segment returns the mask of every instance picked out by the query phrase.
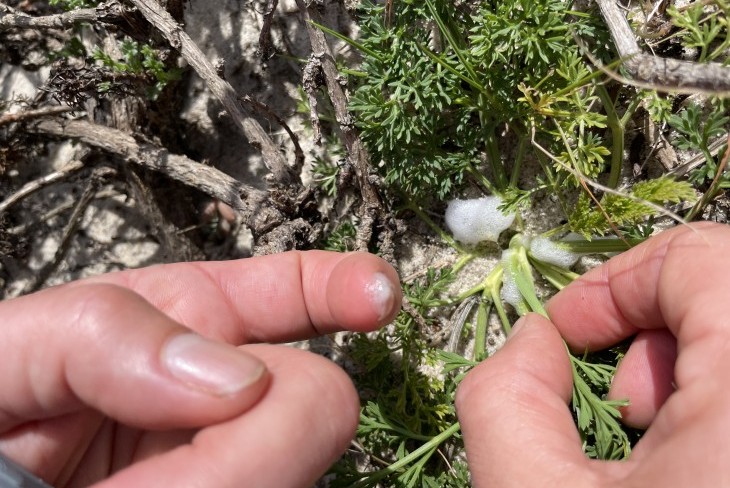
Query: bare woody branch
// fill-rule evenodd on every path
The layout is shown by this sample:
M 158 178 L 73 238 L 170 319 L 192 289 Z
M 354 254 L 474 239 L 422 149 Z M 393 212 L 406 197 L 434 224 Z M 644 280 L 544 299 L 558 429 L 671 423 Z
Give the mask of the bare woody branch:
M 172 47 L 178 50 L 182 56 L 205 82 L 213 94 L 219 99 L 234 122 L 242 131 L 250 143 L 261 150 L 264 162 L 271 173 L 275 182 L 285 184 L 293 181 L 294 176 L 282 153 L 263 128 L 246 110 L 238 100 L 238 95 L 230 84 L 218 76 L 215 68 L 190 37 L 164 8 L 159 5 L 156 0 L 129 0 L 154 27 L 158 29 L 170 43 Z
M 608 27 L 617 50 L 620 57 L 625 60 L 623 65 L 630 75 L 638 82 L 661 89 L 687 91 L 722 92 L 726 93 L 730 92 L 730 67 L 724 66 L 718 63 L 698 63 L 650 55 L 643 52 L 636 41 L 635 35 L 626 18 L 617 5 L 615 0 L 597 0 L 602 15 Z
M 295 0 L 307 25 L 307 29 L 313 53 L 310 63 L 316 63 L 320 65 L 325 78 L 327 90 L 334 107 L 336 119 L 341 130 L 343 141 L 352 163 L 356 170 L 363 201 L 362 214 L 357 239 L 357 247 L 363 251 L 367 248 L 373 232 L 373 228 L 379 219 L 383 223 L 383 206 L 377 190 L 369 178 L 371 169 L 369 155 L 360 138 L 351 116 L 347 109 L 347 98 L 340 82 L 340 75 L 332 52 L 322 31 L 314 27 L 310 22 L 323 23 L 321 16 L 315 9 L 309 9 L 305 0 Z
M 49 174 L 35 180 L 29 182 L 17 191 L 0 203 L 0 215 L 10 207 L 32 194 L 49 185 L 66 178 L 80 169 L 85 165 L 80 161 L 70 161 L 62 168 Z
M 73 107 L 61 106 L 53 106 L 36 109 L 24 110 L 19 112 L 0 115 L 0 127 L 14 123 L 26 121 L 37 118 L 60 114 L 72 111 Z
M 203 165 L 182 155 L 171 154 L 164 148 L 148 143 L 139 142 L 131 135 L 122 131 L 81 120 L 66 120 L 58 118 L 51 118 L 28 125 L 28 131 L 79 140 L 89 145 L 118 156 L 126 160 L 164 174 L 189 186 L 194 187 L 223 202 L 246 215 L 253 213 L 252 203 L 261 201 L 267 197 L 265 192 L 245 185 L 215 168 Z M 242 194 L 246 195 L 247 202 L 241 199 Z
M 110 168 L 103 167 L 95 169 L 83 192 L 74 207 L 71 215 L 63 230 L 61 238 L 52 260 L 44 265 L 33 277 L 26 286 L 21 294 L 28 294 L 39 290 L 51 276 L 55 270 L 59 267 L 67 253 L 71 244 L 73 237 L 80 226 L 86 211 L 104 179 L 114 173 Z
M 59 14 L 37 17 L 26 14 L 0 2 L 0 31 L 16 28 L 29 28 L 38 30 L 57 29 L 63 29 L 71 27 L 78 23 L 85 22 L 94 22 L 113 23 L 122 16 L 123 9 L 119 1 L 114 0 L 100 4 L 94 8 L 79 9 Z

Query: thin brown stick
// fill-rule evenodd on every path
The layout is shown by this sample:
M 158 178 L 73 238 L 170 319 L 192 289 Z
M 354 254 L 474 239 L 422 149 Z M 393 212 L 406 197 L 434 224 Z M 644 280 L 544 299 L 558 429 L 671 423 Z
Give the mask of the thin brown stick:
M 128 161 L 162 173 L 176 180 L 200 190 L 215 198 L 219 199 L 238 211 L 246 213 L 251 212 L 250 204 L 242 200 L 240 195 L 245 194 L 249 200 L 259 201 L 265 197 L 265 192 L 246 185 L 213 167 L 203 165 L 182 155 L 171 154 L 165 149 L 154 144 L 138 142 L 134 137 L 122 131 L 81 120 L 66 120 L 58 118 L 51 118 L 28 125 L 28 131 L 79 140 L 89 145 L 118 156 Z
M 309 8 L 304 0 L 296 0 L 306 25 L 314 57 L 319 58 L 324 76 L 328 94 L 333 104 L 336 120 L 339 125 L 343 142 L 353 166 L 357 172 L 359 186 L 363 201 L 357 235 L 357 249 L 366 250 L 370 244 L 376 224 L 384 224 L 386 219 L 383 209 L 383 204 L 376 188 L 370 178 L 372 169 L 370 164 L 369 155 L 360 138 L 352 118 L 347 109 L 347 99 L 341 83 L 341 78 L 331 49 L 323 32 L 311 23 L 324 24 L 321 14 L 314 8 Z
M 686 162 L 672 169 L 669 173 L 682 177 L 707 161 L 704 153 L 699 153 Z M 727 142 L 728 134 L 712 142 L 708 146 L 709 151 L 713 158 L 717 156 L 722 148 Z
M 24 186 L 0 203 L 0 214 L 4 213 L 10 207 L 43 188 L 68 177 L 83 167 L 85 165 L 80 161 L 70 161 L 61 169 L 27 183 Z
M 730 68 L 714 62 L 702 63 L 667 58 L 645 54 L 640 48 L 636 40 L 635 35 L 623 13 L 619 9 L 615 0 L 597 0 L 602 16 L 608 27 L 620 58 L 624 60 L 623 66 L 632 78 L 627 80 L 615 74 L 611 74 L 612 78 L 618 78 L 625 83 L 642 87 L 652 88 L 663 91 L 725 93 L 730 93 Z
M 44 222 L 46 222 L 71 209 L 77 204 L 74 200 L 69 202 L 65 202 L 43 214 L 35 220 L 24 222 L 24 223 L 8 229 L 8 233 L 12 235 L 22 235 L 29 231 L 32 228 Z M 97 192 L 94 196 L 94 200 L 101 200 L 115 197 L 124 196 L 124 195 L 113 189 L 105 189 Z
M 65 29 L 82 22 L 92 22 L 113 23 L 122 17 L 123 10 L 121 4 L 115 0 L 100 4 L 94 8 L 79 9 L 59 14 L 37 17 L 32 16 L 19 11 L 0 2 L 0 32 L 15 28 L 40 30 L 57 29 Z
M 96 169 L 75 206 L 69 219 L 63 230 L 61 239 L 52 260 L 46 264 L 35 274 L 33 278 L 25 287 L 23 294 L 31 293 L 40 289 L 52 274 L 60 265 L 67 253 L 73 238 L 82 222 L 85 213 L 94 196 L 102 182 L 106 177 L 114 172 L 109 168 L 104 167 Z
M 257 55 L 261 57 L 264 61 L 267 60 L 273 56 L 273 49 L 271 41 L 271 29 L 274 16 L 278 4 L 278 0 L 268 0 L 263 15 L 263 23 L 259 37 L 259 46 L 257 49 Z
M 283 155 L 277 146 L 256 120 L 249 114 L 238 100 L 238 95 L 231 85 L 220 77 L 212 63 L 208 60 L 200 49 L 169 13 L 162 8 L 155 0 L 129 0 L 154 27 L 158 29 L 170 43 L 172 47 L 178 50 L 182 56 L 205 82 L 212 93 L 219 99 L 234 122 L 242 131 L 250 143 L 261 150 L 264 162 L 272 174 L 274 182 L 285 184 L 294 182 L 294 176 Z
M 259 113 L 268 119 L 273 121 L 281 126 L 287 133 L 294 147 L 295 157 L 295 162 L 292 170 L 296 172 L 301 171 L 305 161 L 305 154 L 299 142 L 298 136 L 293 132 L 284 119 L 281 117 L 265 103 L 256 100 L 249 95 L 245 95 L 241 100 L 252 107 Z
M 51 106 L 42 108 L 22 111 L 21 112 L 4 114 L 0 117 L 0 127 L 14 123 L 21 122 L 46 116 L 56 115 L 74 110 L 72 107 L 62 106 Z

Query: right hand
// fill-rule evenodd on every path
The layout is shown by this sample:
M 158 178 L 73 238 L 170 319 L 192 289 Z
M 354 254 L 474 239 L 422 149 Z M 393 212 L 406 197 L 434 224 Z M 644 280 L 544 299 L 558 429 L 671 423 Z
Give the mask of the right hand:
M 555 296 L 547 306 L 551 321 L 534 314 L 524 317 L 503 348 L 471 372 L 460 386 L 456 400 L 474 486 L 521 487 L 616 487 L 713 487 L 730 486 L 730 228 L 724 225 L 693 224 L 668 231 L 590 271 Z M 562 338 L 576 351 L 602 349 L 636 335 L 618 369 L 609 396 L 615 399 L 629 398 L 630 405 L 621 410 L 626 424 L 649 428 L 625 462 L 591 461 L 584 455 L 568 404 L 572 388 L 571 368 Z

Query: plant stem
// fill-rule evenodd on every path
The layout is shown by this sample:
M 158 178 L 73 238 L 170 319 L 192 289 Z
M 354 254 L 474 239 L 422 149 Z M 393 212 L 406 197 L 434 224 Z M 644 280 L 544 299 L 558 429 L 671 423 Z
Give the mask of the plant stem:
M 495 127 L 489 124 L 486 128 L 485 141 L 488 159 L 496 182 L 496 186 L 499 191 L 503 191 L 508 186 L 508 181 L 504 166 L 501 161 L 497 139 L 495 133 Z
M 490 193 L 490 194 L 499 195 L 497 188 L 480 172 L 475 169 L 470 163 L 465 169 L 477 180 L 477 182 L 482 184 Z
M 609 178 L 607 184 L 608 187 L 613 188 L 617 187 L 620 179 L 623 162 L 623 156 L 625 132 L 623 126 L 614 106 L 614 103 L 603 84 L 595 83 L 596 91 L 602 102 L 607 115 L 607 122 L 612 134 L 611 165 Z
M 394 473 L 425 455 L 430 456 L 439 445 L 458 432 L 460 428 L 459 422 L 457 422 L 444 431 L 433 438 L 414 451 L 385 468 L 375 472 L 369 475 L 365 478 L 350 486 L 350 488 L 363 488 L 374 485 L 378 481 L 389 475 Z
M 722 176 L 728 164 L 728 161 L 730 157 L 730 134 L 728 134 L 727 144 L 725 152 L 719 164 L 715 170 L 715 175 L 707 191 L 702 196 L 699 201 L 695 204 L 687 215 L 685 220 L 692 221 L 704 208 L 719 192 L 721 189 Z M 706 151 L 706 157 L 708 162 L 713 160 L 712 156 L 708 150 Z
M 488 323 L 489 307 L 489 302 L 487 290 L 485 290 L 483 294 L 483 299 L 480 301 L 477 312 L 477 318 L 475 331 L 474 360 L 477 361 L 481 361 L 486 355 L 486 336 Z
M 579 275 L 575 273 L 557 266 L 534 259 L 530 259 L 530 262 L 533 267 L 558 290 L 562 290 L 566 286 L 576 279 Z
M 514 163 L 509 183 L 509 187 L 517 187 L 521 173 L 521 169 L 524 158 L 525 153 L 528 140 L 527 134 L 520 137 L 517 155 Z
M 569 240 L 560 241 L 560 246 L 565 248 L 574 253 L 604 253 L 623 252 L 643 242 L 645 239 L 624 239 L 626 240 L 616 239 L 598 238 L 590 241 L 579 240 L 575 241 Z
M 460 245 L 449 235 L 445 232 L 437 225 L 416 204 L 409 200 L 408 199 L 406 207 L 414 212 L 420 218 L 446 243 L 461 253 L 466 254 L 471 254 Z

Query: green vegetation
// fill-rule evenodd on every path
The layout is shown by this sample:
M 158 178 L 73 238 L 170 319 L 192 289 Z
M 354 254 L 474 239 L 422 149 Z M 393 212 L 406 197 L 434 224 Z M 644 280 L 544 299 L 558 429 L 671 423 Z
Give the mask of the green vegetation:
M 117 73 L 139 75 L 149 77 L 155 81 L 146 88 L 147 96 L 152 100 L 156 99 L 168 83 L 180 78 L 180 69 L 166 67 L 164 62 L 160 60 L 158 51 L 148 44 L 142 44 L 128 39 L 121 42 L 119 46 L 123 59 L 118 60 L 98 48 L 93 53 L 93 58 L 112 71 Z M 108 81 L 99 84 L 98 89 L 102 92 L 111 90 L 114 82 Z
M 93 0 L 49 0 L 49 4 L 52 6 L 61 6 L 65 10 L 73 10 L 83 8 L 87 8 L 96 6 L 100 2 Z
M 529 229 L 538 228 L 560 248 L 591 254 L 620 252 L 650 236 L 658 220 L 694 219 L 730 183 L 722 159 L 727 147 L 716 143 L 728 134 L 728 101 L 715 97 L 689 99 L 619 84 L 595 67 L 586 52 L 613 70 L 618 67 L 605 26 L 596 10 L 579 11 L 569 0 L 522 0 L 463 2 L 428 0 L 388 2 L 384 6 L 365 2 L 359 8 L 360 35 L 353 41 L 320 25 L 323 30 L 351 44 L 363 56 L 360 65 L 343 68 L 353 88 L 350 108 L 374 162 L 406 217 L 416 215 L 460 255 L 452 267 L 434 269 L 404 286 L 409 306 L 390 327 L 374 335 L 354 337 L 351 352 L 364 405 L 356 445 L 379 470 L 360 472 L 354 457 L 346 457 L 332 469 L 337 475 L 335 486 L 381 486 L 408 487 L 469 486 L 453 402 L 456 387 L 467 371 L 487 355 L 488 324 L 497 321 L 506 334 L 518 316 L 531 311 L 545 314 L 542 301 L 578 276 L 569 266 L 540 258 L 531 250 Z M 640 434 L 622 427 L 618 408 L 626 403 L 605 400 L 621 350 L 570 357 L 574 372 L 573 412 L 588 457 L 622 460 Z M 464 190 L 501 196 L 503 211 L 519 211 L 508 243 L 466 247 L 454 240 L 432 216 L 443 211 L 443 202 L 461 196 Z M 666 17 L 675 26 L 664 42 L 698 50 L 697 60 L 728 62 L 727 3 L 697 2 L 683 10 L 670 8 Z M 666 174 L 626 177 L 627 140 L 643 117 L 665 130 L 674 149 L 704 158 L 686 179 Z M 504 253 L 494 268 L 484 270 L 484 281 L 469 290 L 456 292 L 451 287 L 465 264 L 478 256 L 499 258 L 497 247 Z M 556 206 L 564 219 L 553 228 L 529 224 L 536 201 Z M 320 163 L 315 172 L 325 191 L 332 196 L 338 168 Z M 439 328 L 447 328 L 452 340 L 430 343 Z M 456 346 L 475 342 L 473 353 Z M 561 241 L 569 231 L 578 235 Z

